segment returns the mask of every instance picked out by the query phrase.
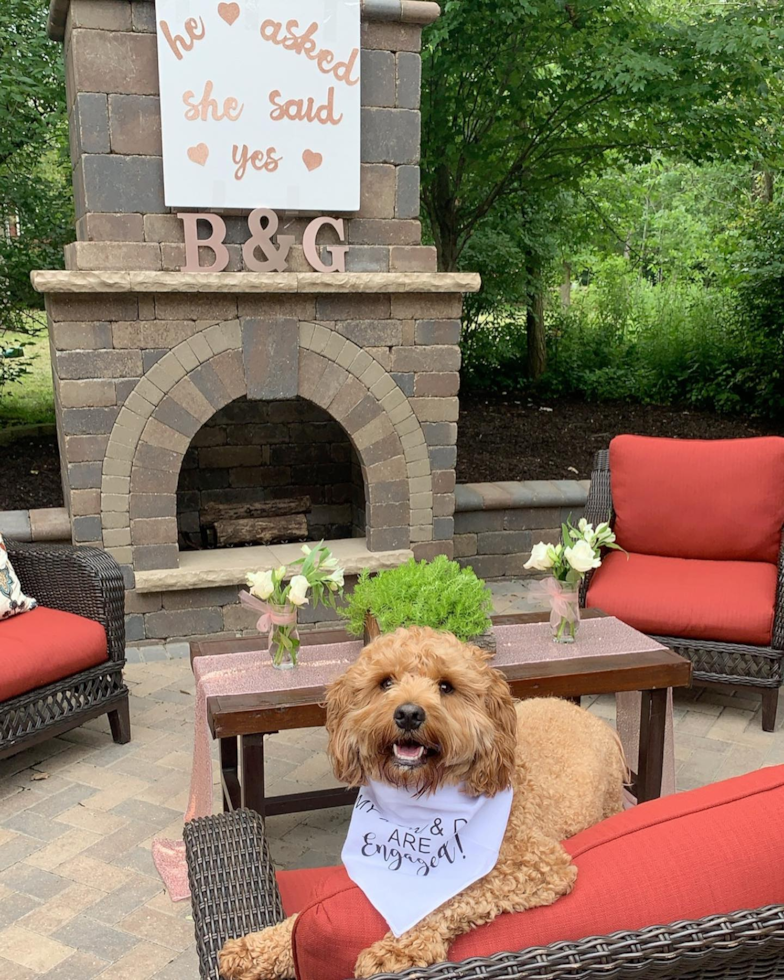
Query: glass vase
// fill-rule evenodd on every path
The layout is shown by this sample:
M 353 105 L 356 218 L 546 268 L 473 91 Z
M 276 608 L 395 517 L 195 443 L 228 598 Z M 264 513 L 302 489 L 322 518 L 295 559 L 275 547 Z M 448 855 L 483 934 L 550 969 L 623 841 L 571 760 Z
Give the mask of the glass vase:
M 297 607 L 292 604 L 287 604 L 283 606 L 270 606 L 269 616 L 271 621 L 268 650 L 272 660 L 273 667 L 280 670 L 287 670 L 297 667 L 300 644 L 297 621 Z
M 580 620 L 579 595 L 580 583 L 570 583 L 553 580 L 555 587 L 550 595 L 551 611 L 550 621 L 554 643 L 572 643 L 576 641 Z

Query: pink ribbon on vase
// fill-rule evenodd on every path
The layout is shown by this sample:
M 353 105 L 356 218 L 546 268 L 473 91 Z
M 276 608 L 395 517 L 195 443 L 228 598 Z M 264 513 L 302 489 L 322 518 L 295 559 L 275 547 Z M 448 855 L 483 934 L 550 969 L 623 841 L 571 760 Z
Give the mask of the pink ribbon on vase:
M 527 588 L 529 595 L 536 599 L 547 599 L 551 607 L 550 624 L 553 628 L 557 627 L 561 619 L 566 619 L 570 621 L 574 618 L 570 608 L 572 603 L 564 596 L 568 595 L 573 596 L 579 589 L 579 583 L 564 583 L 552 577 L 530 583 Z
M 295 607 L 287 603 L 284 607 L 275 606 L 254 596 L 246 591 L 240 591 L 239 596 L 240 603 L 253 611 L 262 613 L 255 626 L 260 632 L 269 634 L 274 626 L 297 625 L 297 611 Z

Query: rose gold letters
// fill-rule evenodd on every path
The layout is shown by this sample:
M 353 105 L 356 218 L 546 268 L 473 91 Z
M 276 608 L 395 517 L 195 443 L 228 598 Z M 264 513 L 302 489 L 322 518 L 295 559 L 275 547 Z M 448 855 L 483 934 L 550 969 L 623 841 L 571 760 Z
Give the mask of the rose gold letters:
M 184 52 L 189 52 L 194 47 L 195 41 L 203 39 L 206 31 L 202 17 L 197 20 L 191 17 L 184 22 L 184 29 L 189 38 L 185 39 L 181 34 L 172 35 L 167 22 L 163 20 L 160 21 L 161 30 L 172 51 L 178 60 L 182 60 Z M 197 31 L 199 23 L 201 27 L 201 32 Z
M 184 212 L 177 215 L 183 222 L 186 261 L 180 272 L 222 272 L 228 265 L 230 257 L 224 242 L 226 231 L 225 221 L 217 214 Z M 243 246 L 242 253 L 246 269 L 256 272 L 281 272 L 287 269 L 287 258 L 294 240 L 293 235 L 277 235 L 280 220 L 274 211 L 260 208 L 253 211 L 248 218 L 250 236 Z M 327 266 L 319 257 L 316 239 L 321 228 L 328 225 L 336 231 L 341 242 L 345 241 L 343 220 L 324 216 L 312 220 L 306 228 L 303 237 L 303 251 L 308 262 L 315 271 L 321 273 L 345 272 L 347 245 L 326 246 L 325 250 L 333 261 Z M 202 247 L 213 249 L 215 260 L 210 266 L 200 266 L 198 250 Z M 197 227 L 199 219 L 210 223 L 212 232 L 208 238 L 199 239 Z M 264 258 L 257 258 L 257 248 Z
M 286 23 L 286 33 L 281 37 L 282 23 L 268 18 L 262 24 L 260 30 L 262 38 L 293 52 L 298 55 L 304 54 L 309 60 L 315 61 L 319 70 L 324 74 L 332 74 L 336 80 L 344 82 L 347 86 L 355 86 L 360 79 L 352 74 L 359 55 L 359 49 L 354 48 L 346 61 L 334 63 L 335 56 L 333 52 L 326 48 L 319 49 L 315 37 L 320 25 L 314 21 L 303 33 L 297 34 L 299 26 L 298 20 L 291 20 Z
M 210 117 L 217 122 L 225 119 L 235 122 L 239 119 L 244 109 L 244 104 L 239 104 L 235 97 L 226 97 L 223 102 L 223 112 L 219 110 L 218 101 L 212 97 L 214 84 L 209 79 L 205 84 L 201 99 L 196 101 L 194 91 L 188 90 L 183 95 L 183 103 L 189 107 L 185 112 L 185 118 L 189 121 L 205 121 Z
M 235 179 L 239 181 L 245 177 L 249 163 L 256 170 L 270 172 L 276 171 L 282 158 L 275 156 L 276 151 L 275 147 L 268 148 L 266 154 L 260 150 L 251 151 L 245 143 L 241 147 L 235 144 L 232 153 L 233 162 L 238 166 L 235 172 Z
M 317 122 L 323 125 L 337 125 L 343 120 L 343 113 L 335 118 L 334 109 L 334 86 L 330 86 L 326 103 L 315 108 L 315 101 L 313 97 L 308 98 L 307 102 L 303 99 L 290 99 L 283 102 L 280 90 L 275 90 L 270 93 L 269 100 L 275 108 L 270 114 L 270 120 L 279 121 L 286 119 L 297 121 Z

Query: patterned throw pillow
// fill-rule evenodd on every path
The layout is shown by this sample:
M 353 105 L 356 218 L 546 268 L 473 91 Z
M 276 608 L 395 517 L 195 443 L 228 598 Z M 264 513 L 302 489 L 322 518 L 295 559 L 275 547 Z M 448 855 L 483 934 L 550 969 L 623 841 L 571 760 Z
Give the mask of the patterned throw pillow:
M 27 596 L 22 592 L 19 580 L 12 567 L 2 535 L 0 535 L 0 620 L 5 619 L 35 608 L 37 604 L 36 600 Z

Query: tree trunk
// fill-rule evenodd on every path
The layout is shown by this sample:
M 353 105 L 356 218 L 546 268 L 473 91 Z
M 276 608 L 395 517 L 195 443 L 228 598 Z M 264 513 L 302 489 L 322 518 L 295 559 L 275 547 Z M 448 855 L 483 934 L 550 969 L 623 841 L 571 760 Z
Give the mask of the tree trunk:
M 537 286 L 535 291 L 529 297 L 526 319 L 527 335 L 527 366 L 529 379 L 535 380 L 543 374 L 546 366 L 546 351 L 544 321 L 544 294 L 541 286 Z
M 563 261 L 563 278 L 560 290 L 561 305 L 564 309 L 568 309 L 571 303 L 571 281 L 572 267 L 570 262 Z
M 759 170 L 755 165 L 753 176 L 753 181 L 752 192 L 754 197 L 762 202 L 767 204 L 773 202 L 774 184 L 774 176 L 772 172 L 768 170 Z

